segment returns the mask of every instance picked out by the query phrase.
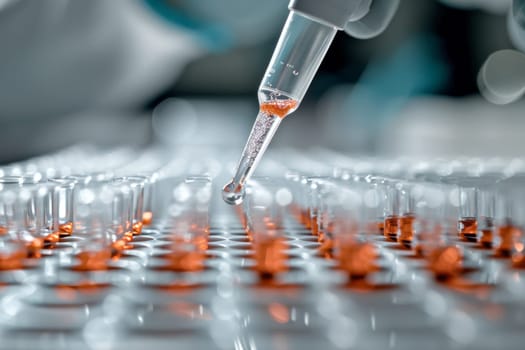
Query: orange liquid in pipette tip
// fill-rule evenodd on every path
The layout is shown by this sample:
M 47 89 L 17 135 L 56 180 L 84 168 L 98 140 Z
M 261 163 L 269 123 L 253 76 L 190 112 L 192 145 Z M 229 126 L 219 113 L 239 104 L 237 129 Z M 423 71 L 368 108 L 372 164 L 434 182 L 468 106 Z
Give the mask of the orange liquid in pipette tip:
M 288 99 L 286 100 L 273 100 L 265 102 L 260 105 L 260 112 L 265 114 L 279 116 L 277 117 L 283 118 L 289 114 L 291 110 L 294 110 L 297 106 L 298 102 L 295 100 Z

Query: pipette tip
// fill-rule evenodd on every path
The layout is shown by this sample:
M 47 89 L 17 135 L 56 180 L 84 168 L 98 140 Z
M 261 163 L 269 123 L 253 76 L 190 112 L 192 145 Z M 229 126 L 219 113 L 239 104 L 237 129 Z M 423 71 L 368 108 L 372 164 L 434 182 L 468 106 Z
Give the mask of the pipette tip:
M 243 187 L 239 184 L 236 185 L 233 181 L 232 181 L 228 183 L 223 187 L 222 194 L 223 199 L 227 204 L 234 205 L 238 205 L 242 203 L 244 198 L 244 191 Z

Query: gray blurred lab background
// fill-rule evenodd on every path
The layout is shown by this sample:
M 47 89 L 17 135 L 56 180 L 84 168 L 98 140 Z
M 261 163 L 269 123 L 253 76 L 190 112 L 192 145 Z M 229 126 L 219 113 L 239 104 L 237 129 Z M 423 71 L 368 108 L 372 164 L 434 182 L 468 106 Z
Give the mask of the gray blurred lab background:
M 217 145 L 237 159 L 257 113 L 257 88 L 288 12 L 286 0 L 89 0 L 0 0 L 0 162 L 4 163 L 54 151 L 78 143 L 93 143 L 100 146 L 131 145 L 142 147 L 153 144 L 177 151 L 184 145 Z M 271 146 L 324 147 L 352 154 L 433 156 L 440 155 L 522 155 L 525 125 L 524 102 L 519 101 L 503 106 L 489 103 L 480 94 L 477 83 L 478 72 L 489 55 L 495 51 L 513 47 L 508 34 L 506 16 L 509 0 L 457 1 L 461 6 L 451 6 L 454 1 L 420 0 L 403 0 L 395 18 L 385 33 L 371 40 L 361 41 L 339 32 L 300 109 L 284 120 Z

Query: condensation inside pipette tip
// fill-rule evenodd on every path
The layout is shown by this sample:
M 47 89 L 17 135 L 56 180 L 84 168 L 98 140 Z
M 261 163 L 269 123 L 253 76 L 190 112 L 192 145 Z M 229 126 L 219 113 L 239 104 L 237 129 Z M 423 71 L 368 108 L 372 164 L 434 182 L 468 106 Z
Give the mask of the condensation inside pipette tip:
M 243 187 L 241 185 L 237 185 L 232 181 L 228 183 L 223 187 L 222 194 L 223 199 L 227 204 L 234 205 L 238 205 L 242 203 L 245 195 Z
M 260 110 L 255 122 L 240 160 L 234 179 L 244 179 L 241 183 L 237 183 L 233 180 L 223 187 L 222 196 L 225 202 L 231 205 L 237 205 L 241 204 L 244 198 L 244 189 L 242 184 L 246 182 L 250 176 L 250 172 L 256 168 L 258 161 L 271 140 L 276 129 L 282 119 L 297 107 L 297 101 L 289 98 L 284 98 L 280 100 L 270 100 L 260 104 Z

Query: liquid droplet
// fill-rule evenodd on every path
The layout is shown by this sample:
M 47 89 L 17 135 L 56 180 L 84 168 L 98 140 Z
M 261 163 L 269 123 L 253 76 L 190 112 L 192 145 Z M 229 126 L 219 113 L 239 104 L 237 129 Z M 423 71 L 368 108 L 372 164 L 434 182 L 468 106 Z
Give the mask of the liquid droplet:
M 294 76 L 298 76 L 299 74 L 300 73 L 296 70 L 293 70 L 292 73 Z
M 242 203 L 244 199 L 245 194 L 243 188 L 239 185 L 234 185 L 233 181 L 228 183 L 223 187 L 222 194 L 223 199 L 227 204 L 232 205 L 238 205 Z

